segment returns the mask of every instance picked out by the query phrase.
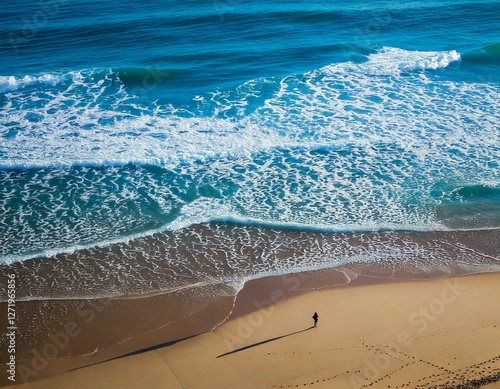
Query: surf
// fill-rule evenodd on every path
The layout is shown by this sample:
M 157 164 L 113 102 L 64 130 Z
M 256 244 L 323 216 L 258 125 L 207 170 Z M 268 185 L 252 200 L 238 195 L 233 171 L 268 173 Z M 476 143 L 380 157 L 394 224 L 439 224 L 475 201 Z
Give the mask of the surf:
M 481 209 L 494 215 L 474 219 L 471 206 L 465 210 L 460 198 L 444 196 L 458 188 L 477 185 L 498 186 L 498 131 L 496 102 L 500 101 L 500 91 L 497 85 L 447 79 L 464 60 L 457 50 L 419 51 L 382 46 L 362 55 L 362 60 L 337 62 L 301 73 L 252 79 L 240 84 L 194 95 L 188 105 L 147 101 L 135 88 L 148 73 L 143 69 L 90 69 L 73 72 L 8 77 L 8 91 L 1 93 L 4 103 L 0 116 L 2 147 L 0 166 L 3 210 L 2 235 L 9 237 L 2 253 L 4 262 L 57 252 L 68 252 L 77 247 L 101 246 L 162 231 L 182 229 L 201 223 L 215 222 L 332 231 L 420 230 L 460 229 L 460 221 L 468 217 L 465 229 L 498 228 L 496 200 Z M 12 216 L 21 203 L 25 212 L 19 216 L 23 229 L 35 224 L 36 234 L 21 235 Z

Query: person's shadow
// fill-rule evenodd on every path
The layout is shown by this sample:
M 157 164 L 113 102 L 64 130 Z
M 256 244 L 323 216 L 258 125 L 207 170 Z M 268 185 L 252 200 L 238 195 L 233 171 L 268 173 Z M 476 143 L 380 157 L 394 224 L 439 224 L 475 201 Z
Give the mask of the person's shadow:
M 215 358 L 218 358 L 222 357 L 239 352 L 258 346 L 274 341 L 287 337 L 301 333 L 310 330 L 314 328 L 314 326 L 298 331 L 284 335 L 283 335 L 269 339 L 243 347 L 237 349 L 220 355 Z

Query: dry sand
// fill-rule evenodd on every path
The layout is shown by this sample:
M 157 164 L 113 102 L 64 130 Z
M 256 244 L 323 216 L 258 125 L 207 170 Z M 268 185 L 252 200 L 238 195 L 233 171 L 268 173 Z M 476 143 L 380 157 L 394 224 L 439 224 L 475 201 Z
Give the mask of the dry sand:
M 215 330 L 168 346 L 78 369 L 51 378 L 13 387 L 26 388 L 219 388 L 291 388 L 312 386 L 316 388 L 404 388 L 456 387 L 461 383 L 473 388 L 488 384 L 487 389 L 500 388 L 499 382 L 487 384 L 500 377 L 500 272 L 455 278 L 349 287 L 315 291 L 283 300 L 278 290 L 269 292 L 269 297 L 279 303 L 228 321 Z M 311 328 L 314 310 L 319 314 L 318 329 Z

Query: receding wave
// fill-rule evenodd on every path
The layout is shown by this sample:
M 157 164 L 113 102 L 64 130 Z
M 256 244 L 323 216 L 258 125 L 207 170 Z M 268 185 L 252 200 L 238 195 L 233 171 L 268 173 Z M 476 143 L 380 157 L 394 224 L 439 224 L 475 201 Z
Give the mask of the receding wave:
M 386 232 L 329 234 L 321 232 L 285 230 L 222 224 L 204 224 L 177 231 L 168 232 L 99 248 L 81 249 L 69 255 L 57 255 L 46 261 L 34 260 L 13 264 L 1 270 L 15 272 L 17 280 L 16 299 L 24 301 L 34 299 L 78 299 L 112 297 L 130 298 L 185 289 L 196 293 L 196 288 L 203 285 L 225 284 L 231 286 L 235 294 L 246 280 L 309 270 L 335 268 L 352 275 L 361 274 L 383 278 L 412 279 L 467 274 L 500 270 L 499 231 L 464 231 L 419 233 L 411 232 Z
M 274 150 L 272 156 L 266 152 L 243 159 L 219 159 L 208 164 L 187 166 L 173 170 L 153 166 L 93 167 L 65 169 L 25 170 L 0 172 L 2 185 L 0 215 L 0 233 L 6 237 L 0 250 L 0 261 L 4 264 L 36 257 L 50 256 L 96 246 L 102 247 L 168 230 L 178 231 L 196 224 L 212 222 L 303 231 L 330 232 L 398 230 L 427 231 L 498 228 L 500 224 L 500 200 L 497 187 L 484 184 L 464 186 L 454 180 L 430 182 L 425 171 L 413 164 L 414 158 L 398 159 L 399 168 L 395 169 L 394 157 L 401 157 L 402 150 L 385 147 L 381 154 L 388 163 L 386 167 L 376 160 L 369 162 L 372 157 L 361 149 L 345 150 Z M 379 177 L 375 180 L 363 179 L 376 170 Z M 343 166 L 342 170 L 335 172 L 336 166 Z M 348 178 L 356 175 L 361 181 Z M 314 168 L 322 164 L 322 170 Z

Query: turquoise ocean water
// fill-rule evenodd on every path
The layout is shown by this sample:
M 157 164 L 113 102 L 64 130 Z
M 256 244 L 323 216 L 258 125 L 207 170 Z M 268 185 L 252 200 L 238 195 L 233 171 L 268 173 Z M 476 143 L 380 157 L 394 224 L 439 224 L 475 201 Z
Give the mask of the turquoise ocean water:
M 488 260 L 490 270 L 498 263 L 500 216 L 500 4 L 497 0 L 385 1 L 260 1 L 256 0 L 150 1 L 145 4 L 129 1 L 24 0 L 3 4 L 0 15 L 0 263 L 9 267 L 31 259 L 31 264 L 52 266 L 57 260 L 90 263 L 90 258 L 100 258 L 104 268 L 114 261 L 118 262 L 102 280 L 104 286 L 126 276 L 121 264 L 123 257 L 142 266 L 152 273 L 168 266 L 171 281 L 180 269 L 214 277 L 239 271 L 246 276 L 382 259 L 409 261 L 420 254 L 440 251 L 414 242 L 424 234 L 444 233 L 449 246 L 461 247 L 454 233 L 488 231 L 489 254 L 468 250 L 440 257 L 443 263 Z M 137 293 L 164 288 L 166 284 L 143 283 L 132 287 Z M 317 248 L 318 239 L 327 239 L 331 246 Z M 411 247 L 401 242 L 403 233 Z M 345 236 L 355 236 L 356 246 Z M 116 294 L 126 292 L 116 285 Z

